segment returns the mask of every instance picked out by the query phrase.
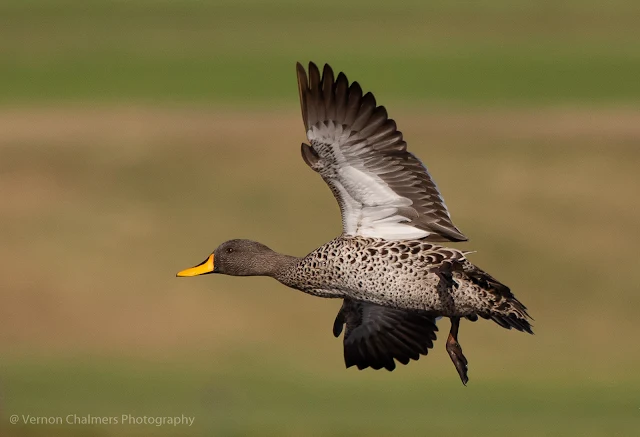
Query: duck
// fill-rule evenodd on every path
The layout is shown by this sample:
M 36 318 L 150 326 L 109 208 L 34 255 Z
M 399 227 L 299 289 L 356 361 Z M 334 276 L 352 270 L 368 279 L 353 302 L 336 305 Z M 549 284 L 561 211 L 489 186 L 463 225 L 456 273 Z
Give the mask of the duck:
M 403 135 L 371 92 L 364 93 L 357 81 L 350 83 L 343 72 L 335 76 L 332 68 L 326 63 L 321 71 L 312 61 L 307 70 L 298 62 L 296 68 L 302 118 L 308 142 L 301 145 L 302 160 L 325 181 L 339 205 L 342 221 L 342 234 L 301 258 L 280 253 L 259 242 L 245 239 L 231 239 L 220 244 L 202 263 L 177 273 L 177 277 L 191 277 L 209 274 L 271 277 L 286 286 L 317 297 L 343 300 L 333 325 L 333 335 L 338 338 L 343 332 L 343 354 L 346 367 L 395 370 L 396 362 L 405 365 L 427 355 L 436 340 L 438 319 L 449 318 L 451 325 L 446 344 L 446 350 L 463 384 L 468 383 L 468 362 L 457 339 L 462 319 L 474 322 L 480 318 L 492 321 L 504 328 L 533 334 L 528 310 L 514 295 L 508 287 L 467 259 L 469 253 L 444 244 L 467 241 L 467 237 L 455 226 L 439 190 L 424 164 L 408 150 Z

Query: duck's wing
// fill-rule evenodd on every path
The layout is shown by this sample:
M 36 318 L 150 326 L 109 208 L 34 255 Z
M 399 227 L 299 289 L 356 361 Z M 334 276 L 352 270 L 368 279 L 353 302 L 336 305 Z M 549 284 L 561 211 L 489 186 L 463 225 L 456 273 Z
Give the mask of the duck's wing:
M 412 154 L 407 151 L 407 145 L 393 120 L 388 118 L 385 108 L 377 105 L 372 93 L 363 94 L 358 82 L 349 83 L 343 72 L 334 79 L 332 68 L 325 64 L 321 78 L 317 65 L 309 63 L 309 76 L 298 62 L 297 73 L 303 120 L 310 145 L 302 144 L 302 156 L 306 163 L 321 176 L 330 187 L 340 206 L 344 234 L 390 239 L 414 239 L 423 238 L 429 241 L 463 241 L 468 240 L 453 223 L 440 193 L 424 165 Z
M 346 323 L 346 328 L 344 336 L 344 356 L 346 367 L 356 366 L 361 370 L 368 367 L 378 370 L 384 368 L 390 371 L 394 370 L 396 366 L 394 359 L 403 364 L 408 364 L 411 359 L 418 360 L 421 355 L 427 355 L 429 349 L 433 347 L 433 342 L 436 338 L 436 330 L 435 317 L 422 313 L 390 308 L 370 303 L 345 299 L 334 323 L 333 332 L 337 338 L 341 333 Z

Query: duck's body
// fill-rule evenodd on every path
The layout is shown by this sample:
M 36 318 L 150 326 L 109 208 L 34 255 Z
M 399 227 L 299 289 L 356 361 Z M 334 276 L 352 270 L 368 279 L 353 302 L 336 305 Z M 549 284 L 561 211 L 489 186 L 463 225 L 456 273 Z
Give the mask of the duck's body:
M 310 64 L 308 80 L 305 70 L 298 64 L 298 79 L 304 123 L 311 145 L 302 144 L 303 160 L 324 179 L 337 199 L 342 214 L 343 234 L 301 258 L 277 253 L 262 244 L 248 240 L 230 240 L 220 245 L 206 261 L 196 267 L 180 272 L 178 276 L 192 276 L 207 273 L 220 273 L 238 276 L 271 276 L 287 286 L 319 297 L 343 299 L 343 304 L 334 323 L 333 332 L 338 337 L 346 324 L 344 353 L 347 366 L 395 369 L 395 360 L 405 364 L 427 353 L 436 337 L 436 318 L 450 317 L 452 325 L 447 342 L 447 350 L 463 382 L 467 382 L 467 361 L 457 340 L 460 318 L 476 321 L 478 316 L 495 321 L 502 327 L 532 333 L 525 307 L 518 301 L 507 287 L 466 259 L 465 252 L 435 243 L 463 241 L 467 239 L 452 222 L 441 195 L 426 169 L 416 157 L 407 151 L 402 135 L 383 107 L 377 105 L 371 93 L 364 95 L 356 82 L 350 85 L 342 72 L 335 80 L 332 69 L 326 64 L 321 78 L 315 64 Z
M 364 301 L 395 308 L 416 310 L 433 311 L 452 316 L 465 311 L 462 306 L 467 306 L 459 295 L 456 304 L 450 299 L 440 299 L 446 294 L 453 297 L 432 269 L 442 264 L 445 259 L 453 261 L 464 260 L 464 255 L 458 250 L 448 249 L 418 240 L 407 240 L 399 242 L 363 237 L 341 236 L 316 249 L 293 265 L 280 280 L 284 284 L 311 294 Z
M 508 317 L 513 297 L 505 292 L 506 287 L 497 285 L 497 281 L 476 267 L 465 258 L 464 252 L 418 240 L 389 241 L 375 238 L 341 236 L 324 245 L 280 271 L 275 278 L 285 285 L 319 297 L 346 298 L 398 309 L 423 311 L 446 317 L 464 317 L 478 315 L 488 318 L 501 315 Z M 478 278 L 485 278 L 485 290 Z M 492 281 L 496 281 L 493 287 L 488 284 Z

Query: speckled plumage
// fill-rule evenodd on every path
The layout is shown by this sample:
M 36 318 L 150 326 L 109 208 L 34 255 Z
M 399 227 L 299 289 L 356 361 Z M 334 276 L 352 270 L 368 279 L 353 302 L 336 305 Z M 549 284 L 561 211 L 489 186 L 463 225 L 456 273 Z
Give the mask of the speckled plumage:
M 499 289 L 489 286 L 490 281 L 498 282 L 469 262 L 462 251 L 437 245 L 420 240 L 389 241 L 375 238 L 341 236 L 320 247 L 285 270 L 277 279 L 287 286 L 321 297 L 346 298 L 394 308 L 423 311 L 446 317 L 467 317 L 476 314 L 486 318 L 499 317 L 527 319 L 525 308 L 509 293 L 505 293 L 506 287 L 502 285 Z M 477 276 L 485 278 L 486 288 L 477 280 Z

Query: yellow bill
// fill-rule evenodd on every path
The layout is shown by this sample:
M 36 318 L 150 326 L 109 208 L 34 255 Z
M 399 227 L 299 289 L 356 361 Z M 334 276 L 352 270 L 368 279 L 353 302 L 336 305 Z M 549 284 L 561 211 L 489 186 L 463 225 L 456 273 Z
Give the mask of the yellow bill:
M 214 269 L 214 254 L 211 254 L 204 262 L 198 265 L 181 271 L 177 273 L 176 277 L 189 277 L 212 273 Z

